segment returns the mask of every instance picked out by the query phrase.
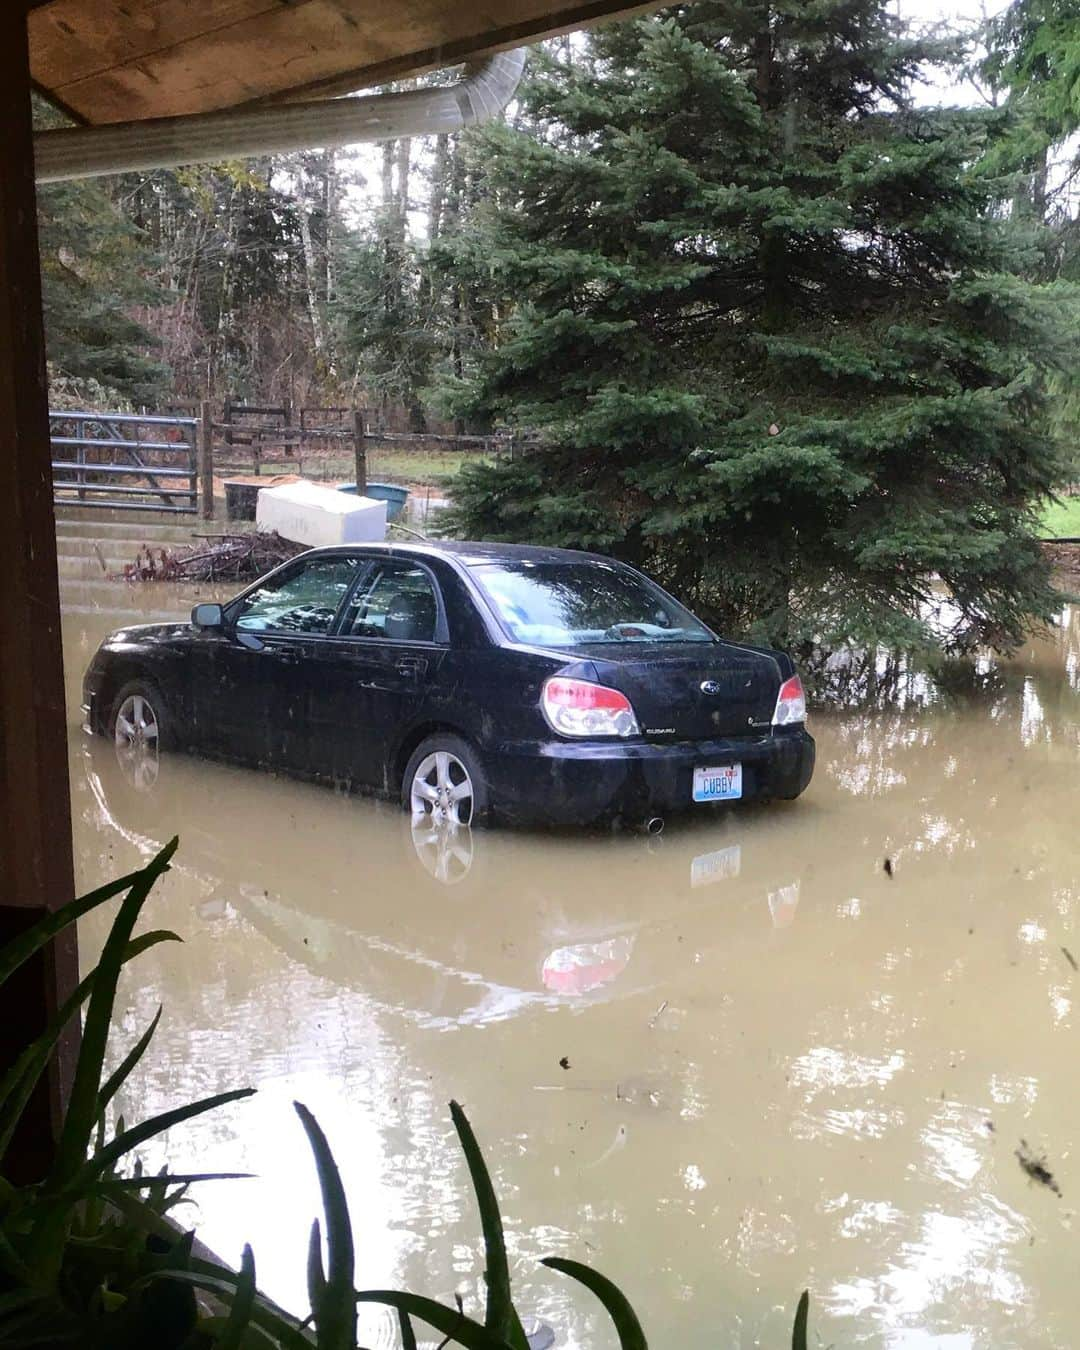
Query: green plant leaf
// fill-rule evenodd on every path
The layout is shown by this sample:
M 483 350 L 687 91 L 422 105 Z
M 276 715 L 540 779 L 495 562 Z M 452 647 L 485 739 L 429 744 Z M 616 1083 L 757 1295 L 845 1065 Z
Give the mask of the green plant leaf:
M 32 1275 L 13 1246 L 4 1230 L 0 1227 L 0 1270 L 18 1284 L 29 1285 L 32 1279 Z
M 316 1315 L 317 1343 L 319 1350 L 356 1350 L 356 1312 L 354 1300 L 354 1280 L 355 1258 L 350 1218 L 340 1174 L 325 1136 L 311 1112 L 301 1103 L 295 1101 L 294 1106 L 304 1128 L 314 1155 L 326 1221 L 327 1269 L 325 1286 L 318 1305 L 311 1308 Z
M 544 1259 L 541 1264 L 575 1279 L 589 1289 L 602 1303 L 615 1325 L 619 1339 L 621 1350 L 647 1350 L 647 1340 L 635 1312 L 624 1294 L 611 1280 L 579 1262 L 552 1257 Z
M 357 1302 L 372 1302 L 392 1307 L 430 1326 L 452 1342 L 471 1350 L 512 1350 L 507 1342 L 485 1327 L 469 1318 L 462 1312 L 421 1296 L 390 1290 L 359 1291 L 355 1295 Z
M 245 1244 L 242 1254 L 240 1271 L 236 1291 L 226 1324 L 217 1340 L 217 1350 L 241 1350 L 245 1333 L 252 1320 L 256 1294 L 255 1263 L 251 1245 Z
M 797 1308 L 792 1337 L 792 1350 L 807 1350 L 809 1293 L 807 1289 L 801 1296 Z
M 47 1182 L 48 1189 L 61 1190 L 78 1174 L 87 1159 L 98 1115 L 97 1105 L 117 985 L 124 962 L 124 953 L 142 908 L 157 880 L 167 869 L 179 842 L 174 837 L 136 877 L 115 916 L 98 963 L 94 985 L 84 1022 L 82 1041 L 54 1164 Z
M 136 871 L 104 885 L 54 911 L 49 912 L 36 923 L 0 949 L 0 985 L 6 982 L 17 969 L 65 928 L 88 912 L 128 890 L 143 873 Z
M 402 1350 L 417 1350 L 417 1344 L 416 1339 L 409 1316 L 405 1311 L 398 1309 L 398 1318 L 402 1344 Z
M 480 1214 L 485 1250 L 485 1275 L 487 1286 L 485 1326 L 515 1350 L 528 1350 L 527 1340 L 512 1301 L 510 1278 L 501 1217 L 493 1185 L 476 1138 L 464 1111 L 455 1100 L 450 1105 L 451 1116 L 464 1152 Z
M 97 974 L 96 970 L 89 972 L 69 996 L 44 1031 L 25 1049 L 0 1082 L 0 1156 L 6 1153 L 19 1120 L 36 1085 L 47 1066 L 54 1048 L 66 1024 L 92 991 Z M 146 933 L 128 944 L 125 953 L 125 963 L 161 942 L 180 940 L 174 933 L 161 930 Z
M 160 1004 L 156 1013 L 146 1030 L 114 1072 L 105 1082 L 98 1095 L 97 1118 L 104 1116 L 108 1106 L 146 1051 L 161 1019 L 163 1008 Z
M 122 1189 L 114 1189 L 109 1198 L 109 1204 L 121 1214 L 134 1232 L 152 1235 L 170 1243 L 175 1241 L 176 1227 L 144 1202 Z
M 322 1260 L 321 1235 L 319 1220 L 316 1218 L 313 1222 L 309 1237 L 307 1264 L 307 1282 L 309 1305 L 313 1314 L 317 1314 L 320 1304 L 325 1293 L 326 1281 Z
M 228 1103 L 255 1095 L 255 1088 L 229 1091 L 162 1113 L 121 1132 L 87 1162 L 78 1175 L 75 1185 L 88 1186 L 93 1183 L 122 1156 L 145 1141 L 175 1125 Z
M 185 1187 L 195 1183 L 226 1180 L 253 1179 L 254 1173 L 215 1173 L 171 1174 L 152 1176 L 101 1179 L 91 1183 L 94 1193 L 108 1197 L 118 1192 L 129 1192 L 159 1186 L 167 1187 L 179 1185 Z
M 161 1268 L 133 1283 L 132 1293 L 152 1280 L 164 1277 L 202 1289 L 229 1302 L 236 1296 L 241 1276 L 225 1267 L 193 1259 L 190 1270 Z M 316 1345 L 316 1340 L 295 1321 L 271 1305 L 257 1294 L 251 1310 L 250 1322 L 273 1336 L 280 1350 L 307 1350 Z

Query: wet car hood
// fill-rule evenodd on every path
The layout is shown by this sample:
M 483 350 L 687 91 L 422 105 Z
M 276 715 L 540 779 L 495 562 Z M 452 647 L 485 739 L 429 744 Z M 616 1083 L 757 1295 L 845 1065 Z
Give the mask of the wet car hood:
M 191 637 L 194 631 L 189 621 L 176 621 L 160 623 L 133 625 L 112 632 L 104 641 L 103 646 L 124 645 L 170 642 Z

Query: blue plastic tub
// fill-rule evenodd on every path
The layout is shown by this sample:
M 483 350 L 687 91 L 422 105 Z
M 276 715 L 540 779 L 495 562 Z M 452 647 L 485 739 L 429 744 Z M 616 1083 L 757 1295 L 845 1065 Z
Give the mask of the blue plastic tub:
M 368 481 L 366 495 L 370 499 L 387 501 L 387 520 L 393 522 L 402 518 L 409 493 L 408 489 L 394 484 Z M 356 482 L 339 485 L 338 491 L 356 494 L 357 490 Z

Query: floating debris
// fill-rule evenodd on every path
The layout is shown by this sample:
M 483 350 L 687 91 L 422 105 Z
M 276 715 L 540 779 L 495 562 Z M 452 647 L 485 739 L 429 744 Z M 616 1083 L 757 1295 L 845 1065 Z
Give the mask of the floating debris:
M 658 1021 L 668 1007 L 668 1000 L 665 999 L 659 1006 L 656 1011 L 649 1020 L 649 1027 L 654 1029 Z
M 559 1060 L 559 1066 L 564 1070 L 569 1070 L 571 1066 L 568 1057 L 564 1056 Z
M 1025 1139 L 1021 1139 L 1019 1148 L 1014 1151 L 1023 1171 L 1027 1174 L 1030 1179 L 1048 1188 L 1056 1195 L 1061 1197 L 1062 1192 L 1054 1176 L 1047 1166 L 1045 1156 L 1036 1155 Z
M 609 1147 L 593 1163 L 585 1165 L 586 1170 L 601 1165 L 625 1145 L 627 1139 L 628 1131 L 625 1124 L 620 1124 L 615 1133 L 615 1138 Z
M 529 1350 L 548 1350 L 555 1345 L 556 1337 L 554 1329 L 547 1323 L 540 1321 L 532 1323 L 527 1323 L 523 1328 Z
M 883 864 L 883 869 L 887 877 L 892 878 L 894 874 L 892 858 L 886 857 Z
M 1061 951 L 1074 971 L 1080 971 L 1080 967 L 1072 954 L 1068 948 L 1062 945 Z

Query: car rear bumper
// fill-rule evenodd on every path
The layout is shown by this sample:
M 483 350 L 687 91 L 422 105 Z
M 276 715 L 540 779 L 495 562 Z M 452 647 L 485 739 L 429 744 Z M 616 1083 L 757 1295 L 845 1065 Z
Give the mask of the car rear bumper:
M 755 736 L 675 744 L 546 742 L 500 746 L 485 759 L 494 810 L 511 822 L 559 825 L 582 824 L 617 816 L 629 821 L 705 809 L 692 800 L 694 768 L 742 764 L 742 800 L 769 798 L 795 799 L 810 783 L 815 761 L 815 742 L 802 728 Z

